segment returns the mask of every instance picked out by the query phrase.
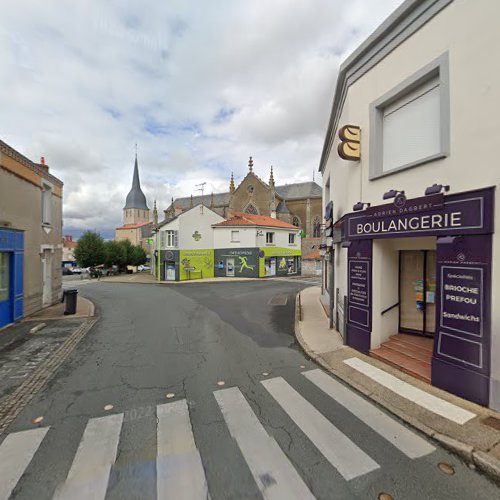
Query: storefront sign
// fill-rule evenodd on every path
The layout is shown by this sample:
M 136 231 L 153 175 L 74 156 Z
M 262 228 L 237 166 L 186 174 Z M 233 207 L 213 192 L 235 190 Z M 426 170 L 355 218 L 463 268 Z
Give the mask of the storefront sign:
M 350 292 L 349 297 L 350 303 L 354 305 L 360 305 L 365 307 L 369 306 L 369 263 L 368 261 L 362 261 L 353 259 L 349 261 Z
M 441 327 L 458 332 L 482 337 L 482 329 L 483 315 L 482 311 L 483 279 L 483 269 L 471 267 L 448 266 L 442 265 L 441 270 Z
M 347 333 L 347 344 L 363 352 L 368 352 L 370 349 L 370 344 L 372 316 L 371 280 L 372 254 L 372 240 L 365 240 L 363 241 L 353 241 L 348 250 L 348 310 Z
M 397 237 L 422 236 L 445 234 L 476 234 L 492 232 L 493 228 L 492 218 L 493 194 L 492 188 L 443 197 L 438 195 L 407 200 L 404 206 L 389 205 L 387 204 L 376 207 L 371 207 L 362 214 L 350 214 L 346 215 L 347 223 L 346 240 Z M 444 197 L 444 203 L 439 202 Z
M 434 385 L 470 400 L 487 406 L 489 397 L 490 349 L 491 272 L 492 236 L 488 235 L 466 235 L 454 238 L 446 237 L 437 239 L 437 270 L 436 323 L 437 327 L 432 364 L 432 381 Z

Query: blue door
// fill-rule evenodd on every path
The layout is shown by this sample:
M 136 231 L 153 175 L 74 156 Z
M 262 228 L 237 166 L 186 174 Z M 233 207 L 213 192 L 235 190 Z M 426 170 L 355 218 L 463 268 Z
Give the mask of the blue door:
M 13 268 L 12 264 L 13 258 L 13 252 L 0 252 L 0 327 L 13 322 L 14 299 L 13 295 Z

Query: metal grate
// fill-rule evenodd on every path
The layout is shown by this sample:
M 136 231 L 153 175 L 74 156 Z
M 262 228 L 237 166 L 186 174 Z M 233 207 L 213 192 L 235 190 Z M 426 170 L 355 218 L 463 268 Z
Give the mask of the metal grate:
M 278 295 L 273 297 L 269 300 L 269 304 L 272 305 L 286 306 L 288 300 L 288 296 L 286 295 Z

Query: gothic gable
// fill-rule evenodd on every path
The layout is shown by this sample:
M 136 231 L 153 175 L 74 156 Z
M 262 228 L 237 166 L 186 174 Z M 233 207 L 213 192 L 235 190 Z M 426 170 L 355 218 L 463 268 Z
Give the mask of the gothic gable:
M 243 212 L 248 208 L 254 213 L 255 209 L 257 210 L 258 214 L 263 215 L 270 216 L 270 207 L 272 199 L 272 189 L 266 184 L 256 175 L 252 172 L 249 172 L 236 189 L 233 195 L 230 208 L 231 210 Z

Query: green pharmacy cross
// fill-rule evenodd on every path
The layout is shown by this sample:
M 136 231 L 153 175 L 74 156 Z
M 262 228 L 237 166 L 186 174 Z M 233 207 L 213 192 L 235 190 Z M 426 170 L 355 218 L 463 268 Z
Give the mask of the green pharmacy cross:
M 202 236 L 197 230 L 193 233 L 192 237 L 193 237 L 195 241 L 199 241 L 202 237 Z

